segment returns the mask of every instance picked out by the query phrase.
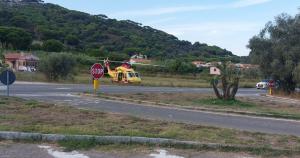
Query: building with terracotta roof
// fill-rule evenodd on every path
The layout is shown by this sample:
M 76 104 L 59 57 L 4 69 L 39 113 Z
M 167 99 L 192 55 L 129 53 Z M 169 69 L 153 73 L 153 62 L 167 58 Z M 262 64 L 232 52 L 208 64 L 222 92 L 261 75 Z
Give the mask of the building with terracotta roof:
M 205 67 L 206 63 L 207 62 L 201 61 L 193 61 L 192 64 L 194 65 L 198 68 Z
M 259 68 L 259 65 L 247 64 L 242 64 L 238 63 L 240 64 L 235 64 L 236 67 L 240 69 L 250 69 Z
M 40 59 L 32 54 L 22 53 L 8 53 L 4 55 L 5 59 L 5 63 L 9 65 L 9 67 L 16 71 L 29 71 L 36 70 L 39 60 Z
M 151 59 L 150 61 L 146 55 L 138 54 L 137 54 L 132 56 L 131 57 L 129 61 L 131 63 L 137 63 L 150 64 L 151 63 Z

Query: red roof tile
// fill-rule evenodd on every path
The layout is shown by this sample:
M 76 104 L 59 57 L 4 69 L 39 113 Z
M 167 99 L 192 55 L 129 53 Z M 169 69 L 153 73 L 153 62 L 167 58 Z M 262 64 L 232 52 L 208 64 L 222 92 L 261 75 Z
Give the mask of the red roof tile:
M 17 53 L 9 53 L 4 55 L 5 57 L 5 59 L 13 59 L 17 60 L 19 59 L 26 60 L 39 60 L 39 58 L 31 54 Z

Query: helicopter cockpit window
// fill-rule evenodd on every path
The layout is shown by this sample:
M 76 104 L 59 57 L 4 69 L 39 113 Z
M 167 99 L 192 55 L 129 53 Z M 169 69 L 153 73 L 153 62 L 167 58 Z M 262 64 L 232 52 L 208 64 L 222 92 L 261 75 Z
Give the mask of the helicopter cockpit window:
M 139 78 L 140 77 L 139 73 L 135 73 L 135 76 Z
M 128 77 L 130 78 L 135 77 L 134 74 L 135 73 L 129 72 L 128 73 Z

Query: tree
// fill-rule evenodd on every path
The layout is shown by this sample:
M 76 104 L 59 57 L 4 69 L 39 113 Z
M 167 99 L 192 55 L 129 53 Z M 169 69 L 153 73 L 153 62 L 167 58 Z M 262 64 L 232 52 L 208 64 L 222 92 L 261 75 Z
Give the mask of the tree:
M 32 30 L 33 27 L 31 22 L 26 18 L 28 17 L 21 15 L 23 16 L 14 16 L 10 21 L 10 22 L 12 25 L 13 26 L 25 29 L 26 30 Z
M 262 71 L 265 77 L 280 81 L 279 88 L 285 92 L 288 93 L 294 92 L 298 81 L 297 78 L 298 71 L 297 68 L 300 62 L 300 17 L 298 16 L 292 17 L 286 14 L 281 14 L 280 16 L 276 17 L 275 22 L 271 22 L 267 23 L 266 27 L 261 31 L 259 35 L 253 37 L 249 42 L 249 48 L 251 49 L 250 56 L 253 63 L 259 64 Z
M 298 63 L 298 65 L 293 72 L 294 77 L 298 84 L 299 82 L 300 84 L 300 63 Z
M 47 40 L 47 41 L 43 43 L 43 48 L 45 51 L 52 52 L 60 52 L 64 49 L 64 45 L 59 41 L 55 40 Z
M 48 56 L 42 59 L 40 67 L 41 72 L 43 72 L 49 81 L 50 80 L 58 80 L 59 78 L 64 79 L 68 79 L 66 78 L 74 74 L 74 70 L 76 65 L 76 61 L 73 55 L 65 53 L 60 53 L 58 54 L 51 54 Z
M 67 44 L 73 46 L 77 46 L 79 44 L 79 40 L 77 36 L 72 35 L 68 35 L 66 38 L 66 40 Z
M 0 67 L 3 67 L 5 57 L 4 56 L 4 52 L 2 48 L 0 48 Z
M 184 74 L 193 73 L 195 76 L 195 73 L 199 72 L 198 68 L 190 62 L 187 62 L 181 59 L 175 59 L 177 60 L 170 59 L 172 60 L 167 60 L 165 65 L 167 65 L 167 67 L 166 67 L 169 72 L 173 73 L 177 73 Z
M 216 66 L 221 70 L 221 74 L 220 76 L 216 76 L 211 82 L 214 92 L 218 99 L 228 100 L 232 100 L 235 99 L 235 96 L 238 90 L 239 85 L 239 81 L 240 77 L 239 78 L 239 73 L 236 68 L 230 66 L 230 62 L 222 62 L 222 64 Z M 222 92 L 221 90 L 221 93 L 218 87 L 219 83 L 219 79 L 221 82 L 220 84 Z
M 22 29 L 17 28 L 13 27 L 0 27 L 0 41 L 4 48 L 10 45 L 15 49 L 24 50 L 28 49 L 32 41 L 32 38 L 30 34 Z

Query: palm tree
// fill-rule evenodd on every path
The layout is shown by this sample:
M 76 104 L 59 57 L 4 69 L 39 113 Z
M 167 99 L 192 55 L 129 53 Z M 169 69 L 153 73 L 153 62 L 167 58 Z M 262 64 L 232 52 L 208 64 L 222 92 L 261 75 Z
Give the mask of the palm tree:
M 238 90 L 239 84 L 239 72 L 233 65 L 232 67 L 230 62 L 222 62 L 222 64 L 220 65 L 216 65 L 221 71 L 221 75 L 214 78 L 211 83 L 216 96 L 217 96 L 217 98 L 225 100 L 234 100 L 235 98 L 235 96 Z M 219 80 L 221 81 L 219 86 Z

